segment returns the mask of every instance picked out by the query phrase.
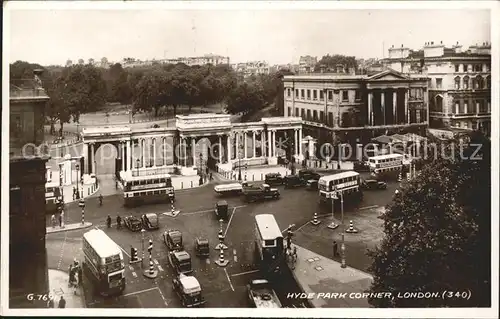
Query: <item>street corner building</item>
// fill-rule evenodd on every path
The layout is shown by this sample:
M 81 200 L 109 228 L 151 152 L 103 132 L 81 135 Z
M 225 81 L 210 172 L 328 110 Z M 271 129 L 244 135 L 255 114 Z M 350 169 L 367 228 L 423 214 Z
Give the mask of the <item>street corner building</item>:
M 10 137 L 9 148 L 10 168 L 9 185 L 10 183 L 9 232 L 9 308 L 43 308 L 45 302 L 29 301 L 26 296 L 31 293 L 36 294 L 47 294 L 49 289 L 48 282 L 47 257 L 45 243 L 46 230 L 45 225 L 45 199 L 46 165 L 48 158 L 40 147 L 44 139 L 44 108 L 49 99 L 43 88 L 40 80 L 41 70 L 35 70 L 32 78 L 10 82 Z

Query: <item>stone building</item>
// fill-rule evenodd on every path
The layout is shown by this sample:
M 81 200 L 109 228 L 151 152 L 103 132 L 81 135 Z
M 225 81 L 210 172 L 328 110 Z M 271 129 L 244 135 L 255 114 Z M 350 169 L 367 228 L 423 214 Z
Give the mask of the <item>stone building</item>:
M 398 48 L 390 47 L 389 52 L 389 57 L 383 61 L 384 65 L 404 73 L 419 73 L 429 78 L 429 123 L 431 128 L 440 129 L 445 128 L 455 130 L 479 130 L 489 135 L 491 131 L 491 43 L 486 43 L 470 46 L 468 50 L 462 50 L 463 46 L 458 42 L 449 49 L 441 41 L 440 43 L 426 42 L 422 50 L 414 51 L 402 46 Z
M 317 139 L 320 145 L 326 143 L 348 143 L 353 147 L 358 143 L 365 144 L 370 142 L 372 138 L 382 134 L 409 133 L 425 134 L 428 124 L 428 104 L 427 77 L 420 75 L 403 74 L 393 70 L 389 69 L 375 74 L 357 75 L 344 73 L 284 76 L 284 117 L 302 117 L 305 135 L 309 135 L 313 138 Z
M 45 198 L 46 164 L 48 158 L 42 155 L 49 153 L 40 147 L 44 139 L 44 108 L 49 98 L 43 89 L 39 76 L 42 70 L 35 70 L 34 79 L 11 81 L 10 90 L 10 141 L 9 145 L 10 159 L 10 175 L 9 179 L 10 191 L 9 224 L 9 244 L 10 248 L 9 261 L 9 299 L 11 308 L 44 307 L 45 303 L 41 304 L 36 301 L 28 301 L 26 297 L 28 293 L 41 294 L 47 294 L 48 288 L 47 257 L 45 243 L 46 228 L 45 223 Z

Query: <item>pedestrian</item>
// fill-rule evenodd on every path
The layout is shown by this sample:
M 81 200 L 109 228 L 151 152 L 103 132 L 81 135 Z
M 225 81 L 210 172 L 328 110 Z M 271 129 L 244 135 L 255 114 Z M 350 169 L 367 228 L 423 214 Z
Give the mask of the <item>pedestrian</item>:
M 55 228 L 56 224 L 56 218 L 54 214 L 52 214 L 51 219 L 52 227 Z
M 108 215 L 106 221 L 107 227 L 110 228 L 111 228 L 111 219 L 110 215 Z
M 99 205 L 102 206 L 103 198 L 102 194 L 99 194 Z
M 72 264 L 71 263 L 69 270 L 69 274 L 68 287 L 72 287 L 72 285 L 74 281 L 74 268 Z
M 117 228 L 120 229 L 121 227 L 121 217 L 118 215 L 116 219 L 117 223 Z
M 211 171 L 210 174 L 210 180 L 213 180 L 213 176 Z
M 63 297 L 62 295 L 61 298 L 60 298 L 58 307 L 61 308 L 65 308 L 66 304 L 66 301 Z
M 54 300 L 53 298 L 49 296 L 49 299 L 47 303 L 47 308 L 54 308 Z
M 209 168 L 207 166 L 206 171 L 207 176 L 209 173 Z
M 333 247 L 334 257 L 337 257 L 338 255 L 338 245 L 336 241 L 333 242 Z
M 115 189 L 118 189 L 118 182 L 116 178 L 115 181 Z
M 73 186 L 73 200 L 75 200 L 77 191 L 75 186 L 74 188 Z
M 64 210 L 61 210 L 60 217 L 59 215 L 60 221 L 60 227 L 64 228 Z
M 79 266 L 77 270 L 78 280 L 78 285 L 81 286 L 82 286 L 83 279 L 83 275 L 82 266 Z

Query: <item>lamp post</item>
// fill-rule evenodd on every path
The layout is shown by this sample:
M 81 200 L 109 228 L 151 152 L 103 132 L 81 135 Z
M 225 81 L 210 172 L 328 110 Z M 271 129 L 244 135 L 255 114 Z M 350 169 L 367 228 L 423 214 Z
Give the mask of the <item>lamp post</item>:
M 239 145 L 238 154 L 238 179 L 240 183 L 242 181 L 241 168 L 241 154 L 243 147 L 242 145 Z M 238 137 L 239 139 L 239 136 Z
M 341 200 L 341 220 L 342 226 L 341 245 L 341 268 L 346 268 L 346 264 L 345 249 L 346 251 L 345 244 L 345 232 L 344 215 L 343 202 L 344 204 L 343 197 L 343 193 L 341 190 L 340 194 Z
M 76 186 L 76 199 L 80 199 L 79 186 L 79 168 L 80 170 L 79 164 L 76 164 L 75 167 L 77 173 Z
M 338 200 L 337 191 L 335 187 L 333 194 L 330 194 L 331 202 L 331 206 L 332 220 L 331 224 L 327 226 L 330 229 L 336 229 L 339 225 L 335 223 L 334 212 L 334 202 L 337 198 Z

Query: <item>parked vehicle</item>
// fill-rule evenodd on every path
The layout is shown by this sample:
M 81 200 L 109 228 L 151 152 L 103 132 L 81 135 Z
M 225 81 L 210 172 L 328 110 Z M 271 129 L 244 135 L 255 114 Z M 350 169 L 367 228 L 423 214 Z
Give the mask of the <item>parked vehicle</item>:
M 143 214 L 141 217 L 141 219 L 144 229 L 151 230 L 155 229 L 159 229 L 159 219 L 157 214 L 153 213 L 149 213 L 147 214 Z
M 382 190 L 387 189 L 387 185 L 385 182 L 371 179 L 370 180 L 366 180 L 362 182 L 362 188 L 368 190 Z
M 196 238 L 195 241 L 195 248 L 196 256 L 201 257 L 208 257 L 210 254 L 209 242 L 208 239 L 200 238 Z
M 183 274 L 188 275 L 192 273 L 193 272 L 190 254 L 185 251 L 172 251 L 169 253 L 169 257 L 168 259 L 171 266 L 176 274 L 176 275 Z
M 222 200 L 223 201 L 219 201 L 216 203 L 214 211 L 215 211 L 215 215 L 218 221 L 220 219 L 227 220 L 229 216 L 228 211 L 228 204 L 226 201 Z
M 167 230 L 167 231 L 163 233 L 163 236 L 164 242 L 168 249 L 172 251 L 178 251 L 183 250 L 183 243 L 182 234 L 180 231 L 176 230 Z
M 247 286 L 249 300 L 252 305 L 257 308 L 282 308 L 281 302 L 279 300 L 276 293 L 272 288 L 270 284 L 267 280 L 263 279 L 258 279 L 250 282 Z
M 259 188 L 246 188 L 243 192 L 245 201 L 250 202 L 268 199 L 280 199 L 280 194 L 277 188 L 271 188 L 270 185 L 266 184 L 262 184 Z
M 368 172 L 370 171 L 370 167 L 368 163 L 361 161 L 355 161 L 353 164 L 353 170 L 357 172 Z
M 218 185 L 214 187 L 214 191 L 219 194 L 223 196 L 228 196 L 239 195 L 243 192 L 243 188 L 242 184 L 238 183 L 230 183 L 232 184 L 228 184 Z
M 307 169 L 301 169 L 298 174 L 299 178 L 303 181 L 305 182 L 309 180 L 319 180 L 321 176 L 321 175 L 314 171 L 315 170 Z
M 283 177 L 278 173 L 269 173 L 265 175 L 265 184 L 272 185 L 270 186 L 278 185 L 282 185 L 283 183 Z
M 314 180 L 314 179 L 312 180 L 308 180 L 306 183 L 306 189 L 309 190 L 317 190 L 318 188 L 318 180 Z
M 181 301 L 182 307 L 199 307 L 204 305 L 205 301 L 202 295 L 201 287 L 197 279 L 193 276 L 188 276 L 181 274 L 178 278 L 173 279 L 173 288 L 176 293 L 179 297 Z
M 284 182 L 285 188 L 287 188 L 300 187 L 304 185 L 303 180 L 297 175 L 288 175 L 284 177 Z
M 125 227 L 132 231 L 136 232 L 141 230 L 142 228 L 142 220 L 134 216 L 128 216 L 124 218 L 124 221 Z

